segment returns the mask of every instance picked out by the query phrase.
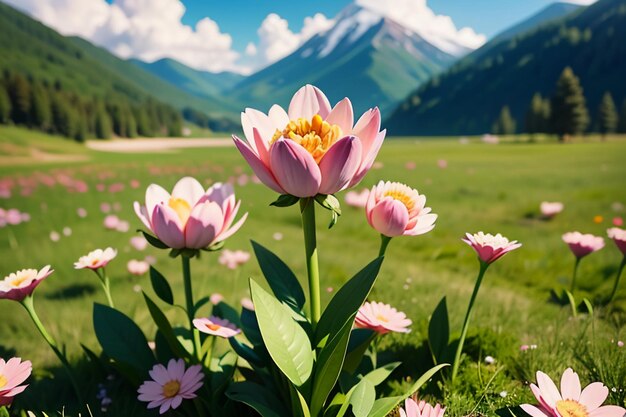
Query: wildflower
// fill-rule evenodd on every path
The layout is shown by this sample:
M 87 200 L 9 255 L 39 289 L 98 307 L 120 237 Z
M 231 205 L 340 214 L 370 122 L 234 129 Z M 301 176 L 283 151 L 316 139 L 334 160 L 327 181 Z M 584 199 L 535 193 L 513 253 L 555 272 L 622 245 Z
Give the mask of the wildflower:
M 250 253 L 242 250 L 233 251 L 226 249 L 222 251 L 222 252 L 218 260 L 220 264 L 225 266 L 230 269 L 236 269 L 240 265 L 244 264 L 249 261 L 250 257 Z
M 566 233 L 562 236 L 563 241 L 569 245 L 570 249 L 576 258 L 579 259 L 591 253 L 599 250 L 603 248 L 605 243 L 603 238 L 589 234 L 582 234 L 578 231 Z
M 418 402 L 416 397 L 414 396 L 405 400 L 404 408 L 399 408 L 399 413 L 401 417 L 443 417 L 445 412 L 446 408 L 441 406 L 440 404 L 436 404 L 434 407 L 422 400 Z
M 147 262 L 133 259 L 127 263 L 127 269 L 130 274 L 134 275 L 139 276 L 143 275 L 147 273 L 151 265 Z
M 562 212 L 564 207 L 563 203 L 559 202 L 549 202 L 545 201 L 540 204 L 540 209 L 542 216 L 546 219 L 550 219 L 557 215 L 558 213 Z
M 21 393 L 26 389 L 28 385 L 18 385 L 25 381 L 30 375 L 32 371 L 32 365 L 30 361 L 21 361 L 21 358 L 14 357 L 5 362 L 5 360 L 0 358 L 0 407 L 10 405 L 16 395 Z
M 351 190 L 347 192 L 344 199 L 347 205 L 358 208 L 364 208 L 367 203 L 369 195 L 369 189 L 364 189 L 359 192 Z
M 108 246 L 105 250 L 97 249 L 91 252 L 84 256 L 80 257 L 78 261 L 74 263 L 74 269 L 90 269 L 94 270 L 105 267 L 110 261 L 116 257 L 118 251 Z
M 389 305 L 378 302 L 367 302 L 358 309 L 355 321 L 355 326 L 359 328 L 367 328 L 375 331 L 381 334 L 385 334 L 391 331 L 403 333 L 410 333 L 409 327 L 413 322 L 402 312 L 398 311 Z
M 238 334 L 242 331 L 227 320 L 214 316 L 207 318 L 199 318 L 192 320 L 195 328 L 204 333 L 225 338 L 229 338 Z
M 466 238 L 461 239 L 466 243 L 474 248 L 478 255 L 481 261 L 489 264 L 492 263 L 509 252 L 523 246 L 516 241 L 510 241 L 499 233 L 494 236 L 490 234 L 484 234 L 482 231 L 475 234 L 466 233 Z
M 24 269 L 10 274 L 0 281 L 0 299 L 8 299 L 21 302 L 25 298 L 31 295 L 37 286 L 55 270 L 50 270 L 50 264 L 38 271 L 35 269 Z

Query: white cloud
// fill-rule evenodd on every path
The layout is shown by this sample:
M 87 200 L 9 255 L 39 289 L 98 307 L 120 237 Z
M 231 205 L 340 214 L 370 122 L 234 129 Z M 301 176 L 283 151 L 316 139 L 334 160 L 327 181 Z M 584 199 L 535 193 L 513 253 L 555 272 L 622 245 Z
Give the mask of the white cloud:
M 598 0 L 565 0 L 565 2 L 580 5 L 587 6 L 592 4 L 596 2 Z
M 245 54 L 248 56 L 255 56 L 257 53 L 257 49 L 253 42 L 249 42 L 251 43 L 248 43 L 245 50 Z
M 473 29 L 466 27 L 458 30 L 449 16 L 435 14 L 427 5 L 427 0 L 388 0 L 383 2 L 379 0 L 357 0 L 358 4 L 381 15 L 389 18 L 411 29 L 444 51 L 454 54 L 462 53 L 464 48 L 476 49 L 485 43 L 486 39 L 484 35 L 476 33 Z

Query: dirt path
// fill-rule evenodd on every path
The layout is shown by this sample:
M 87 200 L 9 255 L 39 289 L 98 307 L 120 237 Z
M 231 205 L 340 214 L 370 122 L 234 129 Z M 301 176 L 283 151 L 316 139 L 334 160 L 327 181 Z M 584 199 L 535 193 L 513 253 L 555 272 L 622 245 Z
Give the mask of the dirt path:
M 183 138 L 151 138 L 147 139 L 125 139 L 103 140 L 90 140 L 86 142 L 86 146 L 91 149 L 98 151 L 121 153 L 155 153 L 170 152 L 177 149 L 190 148 L 223 147 L 233 146 L 233 141 L 229 138 L 201 138 L 197 139 Z

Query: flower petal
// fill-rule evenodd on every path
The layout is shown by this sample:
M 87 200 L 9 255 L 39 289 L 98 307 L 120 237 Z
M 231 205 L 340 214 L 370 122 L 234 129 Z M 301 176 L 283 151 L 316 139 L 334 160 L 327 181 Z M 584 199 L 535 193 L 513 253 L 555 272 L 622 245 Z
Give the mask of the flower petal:
M 380 201 L 373 209 L 371 215 L 371 226 L 376 230 L 382 234 L 389 237 L 399 236 L 402 235 L 409 220 L 408 212 L 405 206 L 399 201 L 388 197 Z
M 220 242 L 225 240 L 231 236 L 238 231 L 248 217 L 248 213 L 245 213 L 233 226 L 228 229 L 221 232 L 215 239 L 216 242 Z
M 233 139 L 239 151 L 246 160 L 254 172 L 261 182 L 273 190 L 283 195 L 285 192 L 279 185 L 270 169 L 259 159 L 258 155 L 253 152 L 248 145 L 236 136 L 233 134 Z
M 157 184 L 151 184 L 146 190 L 145 200 L 146 202 L 146 211 L 148 214 L 148 218 L 151 223 L 152 221 L 152 215 L 154 211 L 154 207 L 159 204 L 168 201 L 170 197 L 170 193 Z
M 594 410 L 589 413 L 589 417 L 622 417 L 626 414 L 626 410 L 622 407 L 617 406 L 613 405 L 603 406 L 598 408 Z
M 375 108 L 369 110 L 363 114 L 354 127 L 353 134 L 361 139 L 363 147 L 363 155 L 368 156 L 371 149 L 374 145 L 380 130 L 381 118 L 379 108 Z
M 205 193 L 204 189 L 200 182 L 194 178 L 190 177 L 184 177 L 175 184 L 172 192 L 171 197 L 175 198 L 179 198 L 186 201 L 191 207 L 195 206 L 195 205 Z
M 276 179 L 282 189 L 287 193 L 297 197 L 310 197 L 314 196 L 318 193 L 322 178 L 319 167 L 313 158 L 302 146 L 291 140 L 279 139 L 274 143 L 270 149 L 270 160 L 272 169 Z
M 134 202 L 133 206 L 136 214 L 148 230 L 152 231 L 152 226 L 151 226 L 147 210 L 145 206 L 141 206 L 139 202 Z
M 198 249 L 204 248 L 213 243 L 217 234 L 221 231 L 223 224 L 223 215 L 221 207 L 216 202 L 206 201 L 195 206 L 192 211 L 185 227 L 185 247 L 189 248 Z
M 339 126 L 345 134 L 347 134 L 352 131 L 354 121 L 353 108 L 350 100 L 346 97 L 338 103 L 335 106 L 329 114 L 325 121 L 332 125 L 335 124 Z
M 273 125 L 276 129 L 280 130 L 284 129 L 289 122 L 289 117 L 287 113 L 281 106 L 274 104 L 270 109 L 268 115 Z
M 288 113 L 290 120 L 295 120 L 299 118 L 305 118 L 310 120 L 315 114 L 319 114 L 324 120 L 330 112 L 330 104 L 323 92 L 316 87 L 308 84 L 298 90 L 293 97 L 290 103 Z
M 277 128 L 269 117 L 262 112 L 251 108 L 247 108 L 244 113 L 241 114 L 241 120 L 244 133 L 248 142 L 254 150 L 258 151 L 258 150 L 253 142 L 253 129 L 255 128 L 260 132 L 261 136 L 265 141 L 269 141 Z M 286 124 L 279 128 L 282 130 Z
M 154 207 L 152 218 L 153 231 L 161 241 L 171 248 L 180 249 L 185 247 L 184 235 L 180 219 L 175 211 L 167 205 L 159 204 Z
M 384 131 L 379 132 L 374 141 L 373 145 L 370 149 L 368 154 L 365 153 L 365 150 L 362 150 L 362 163 L 356 174 L 348 187 L 352 187 L 357 184 L 358 184 L 371 168 L 382 145 L 386 134 L 386 130 L 382 130 Z
M 556 386 L 549 376 L 541 371 L 537 371 L 536 375 L 538 388 L 541 392 L 541 395 L 547 406 L 554 408 L 557 401 L 561 400 L 562 398 Z M 479 254 L 483 260 L 485 259 Z
M 575 401 L 579 400 L 581 393 L 581 386 L 579 378 L 577 374 L 571 368 L 567 368 L 563 374 L 561 380 L 561 394 L 563 399 L 570 399 Z
M 525 412 L 531 416 L 534 417 L 550 417 L 550 416 L 540 409 L 535 406 L 528 404 L 523 404 L 519 406 Z
M 322 177 L 319 192 L 323 194 L 333 194 L 345 188 L 352 179 L 360 164 L 361 158 L 361 144 L 359 139 L 353 136 L 346 136 L 333 145 L 324 156 L 320 162 L 319 167 Z
M 609 393 L 609 389 L 600 382 L 595 382 L 585 387 L 581 394 L 579 402 L 587 407 L 587 411 L 592 411 L 601 406 L 606 399 Z

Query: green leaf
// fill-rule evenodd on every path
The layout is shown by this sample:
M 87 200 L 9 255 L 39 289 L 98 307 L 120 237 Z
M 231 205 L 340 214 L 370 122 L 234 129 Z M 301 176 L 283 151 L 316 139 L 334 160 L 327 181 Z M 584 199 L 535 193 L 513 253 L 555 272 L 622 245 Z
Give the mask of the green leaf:
M 257 318 L 255 312 L 242 307 L 241 318 L 241 328 L 244 334 L 249 341 L 255 346 L 263 346 L 263 340 L 260 331 Z
M 369 380 L 364 378 L 354 387 L 354 391 L 350 397 L 349 401 L 352 406 L 352 411 L 355 417 L 367 417 L 375 402 L 376 396 L 375 387 Z
M 428 332 L 429 332 L 428 341 L 431 353 L 435 364 L 441 363 L 444 354 L 448 346 L 449 340 L 449 322 L 445 295 L 438 304 L 434 311 L 430 320 Z
M 565 293 L 569 302 L 571 308 L 572 314 L 573 317 L 577 317 L 577 307 L 575 299 L 573 295 L 570 291 L 565 290 Z
M 152 266 L 150 266 L 150 278 L 153 289 L 155 293 L 161 300 L 170 305 L 174 305 L 174 299 L 172 290 L 166 278 L 156 269 Z
M 290 309 L 272 296 L 257 284 L 254 280 L 250 278 L 250 289 L 261 334 L 266 348 L 273 360 L 281 371 L 295 386 L 300 387 L 308 380 L 311 375 L 313 367 L 313 355 L 311 346 L 308 336 L 301 326 L 291 318 Z
M 227 397 L 233 400 L 247 404 L 259 413 L 263 417 L 289 417 L 289 413 L 284 408 L 281 402 L 271 390 L 259 384 L 246 381 L 231 384 L 226 393 Z
M 241 328 L 241 323 L 239 315 L 237 311 L 232 307 L 226 303 L 221 302 L 213 307 L 212 314 L 223 319 L 227 320 L 238 328 Z
M 152 246 L 157 248 L 160 249 L 169 249 L 169 247 L 164 243 L 156 237 L 140 229 L 136 230 L 140 232 L 141 232 L 145 238 Z
M 341 215 L 341 208 L 339 200 L 335 196 L 331 194 L 327 195 L 319 194 L 315 196 L 316 202 L 326 209 L 334 212 L 338 215 Z
M 386 380 L 389 376 L 402 362 L 392 362 L 376 369 L 368 373 L 368 374 L 363 377 L 368 380 L 375 386 L 377 386 Z
M 276 255 L 255 241 L 251 241 L 257 260 L 266 279 L 275 296 L 281 301 L 286 303 L 296 311 L 301 311 L 305 302 L 305 297 L 304 292 L 296 276 L 284 262 Z
M 112 308 L 95 302 L 93 312 L 93 320 L 96 336 L 106 355 L 117 361 L 130 366 L 141 375 L 145 374 L 154 365 L 155 361 L 154 355 L 148 346 L 147 340 L 139 327 L 128 317 L 121 312 Z
M 167 342 L 168 346 L 177 358 L 185 358 L 188 356 L 186 351 L 180 344 L 169 321 L 165 315 L 160 309 L 149 297 L 144 291 L 143 294 L 144 298 L 151 316 L 158 328 L 160 332 Z
M 350 336 L 350 332 L 354 322 L 355 314 L 349 318 L 341 329 L 326 345 L 320 352 L 316 363 L 313 387 L 313 393 L 311 401 L 311 414 L 317 416 L 322 409 L 326 400 L 336 383 L 342 368 Z
M 441 369 L 444 367 L 449 366 L 449 364 L 441 364 L 432 368 L 422 375 L 411 387 L 405 394 L 401 396 L 382 398 L 374 402 L 374 405 L 367 417 L 386 417 L 399 403 L 407 398 L 415 392 Z
M 293 205 L 297 203 L 300 199 L 301 198 L 297 197 L 287 194 L 283 194 L 279 196 L 277 200 L 271 203 L 270 206 L 283 207 L 288 207 Z
M 230 337 L 228 340 L 231 346 L 236 353 L 245 360 L 252 365 L 260 367 L 264 366 L 264 362 L 256 353 L 253 349 L 246 345 L 240 342 L 234 337 Z
M 161 331 L 157 330 L 154 341 L 155 343 L 155 349 L 154 349 L 157 360 L 157 362 L 162 363 L 168 363 L 169 359 L 176 358 L 176 356 L 170 347 L 169 343 Z M 189 356 L 187 353 L 185 356 Z
M 341 328 L 351 315 L 356 313 L 366 299 L 375 282 L 382 263 L 383 258 L 379 257 L 366 266 L 345 284 L 334 296 L 324 311 L 317 326 L 315 334 L 314 345 L 319 346 L 320 341 L 329 336 L 338 333 Z
M 351 374 L 354 373 L 361 363 L 364 355 L 377 333 L 369 329 L 357 329 L 359 328 L 351 330 L 350 340 L 348 346 L 346 357 L 344 361 L 343 370 Z
M 587 298 L 583 298 L 582 303 L 584 304 L 588 314 L 591 316 L 593 316 L 593 311 L 594 313 L 593 307 L 589 299 Z
M 210 365 L 210 390 L 214 398 L 217 397 L 219 402 L 223 402 L 223 392 L 231 381 L 236 368 L 237 360 L 237 355 L 231 351 L 228 351 L 219 358 L 212 358 Z

